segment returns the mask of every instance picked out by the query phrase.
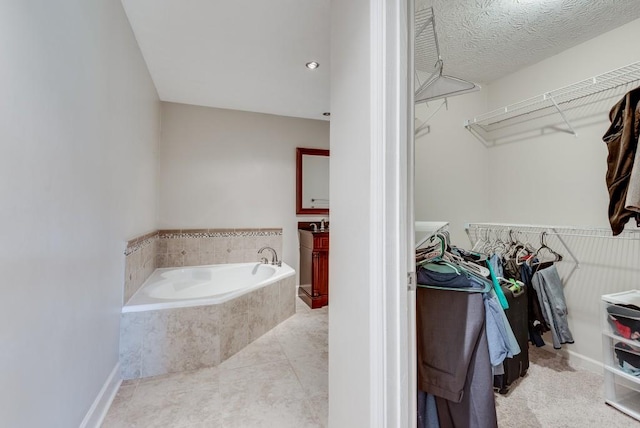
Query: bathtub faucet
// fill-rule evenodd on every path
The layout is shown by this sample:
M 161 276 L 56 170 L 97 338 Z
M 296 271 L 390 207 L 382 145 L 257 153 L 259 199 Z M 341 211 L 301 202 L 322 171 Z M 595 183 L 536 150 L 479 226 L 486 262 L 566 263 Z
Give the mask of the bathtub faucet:
M 272 260 L 269 264 L 280 266 L 282 262 L 278 260 L 278 257 L 276 251 L 272 248 L 268 246 L 265 246 L 258 250 L 258 254 L 262 254 L 263 250 L 269 250 L 272 254 Z

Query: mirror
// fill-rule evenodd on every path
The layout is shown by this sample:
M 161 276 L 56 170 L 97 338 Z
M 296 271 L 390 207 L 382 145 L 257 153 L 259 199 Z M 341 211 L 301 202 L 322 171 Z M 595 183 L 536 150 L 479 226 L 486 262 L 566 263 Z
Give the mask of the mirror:
M 329 214 L 329 150 L 321 149 L 296 148 L 296 214 Z

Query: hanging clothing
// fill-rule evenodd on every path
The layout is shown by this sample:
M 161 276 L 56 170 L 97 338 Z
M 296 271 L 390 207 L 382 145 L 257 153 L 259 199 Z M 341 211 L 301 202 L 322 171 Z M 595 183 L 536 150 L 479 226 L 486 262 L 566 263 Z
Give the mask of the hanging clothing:
M 535 346 L 540 347 L 545 345 L 542 335 L 550 329 L 545 320 L 537 293 L 533 286 L 531 281 L 533 274 L 533 269 L 529 264 L 524 263 L 520 266 L 521 278 L 528 291 L 527 295 L 528 307 L 528 321 L 529 339 Z
M 490 292 L 484 294 L 483 299 L 485 307 L 486 319 L 486 331 L 491 363 L 494 367 L 499 365 L 503 362 L 505 358 L 510 358 L 520 353 L 521 348 L 514 334 L 511 326 L 504 311 L 501 307 L 495 294 L 492 289 Z
M 614 236 L 621 233 L 625 225 L 631 218 L 635 218 L 640 228 L 640 153 L 637 149 L 640 130 L 640 87 L 628 92 L 611 110 L 609 114 L 611 125 L 604 135 L 603 140 L 607 145 L 608 151 L 606 181 L 610 199 L 608 213 L 612 231 Z
M 425 266 L 421 266 L 417 271 L 417 283 L 419 284 L 451 289 L 455 288 L 462 289 L 473 289 L 482 290 L 485 285 L 481 283 L 472 276 L 461 270 L 458 272 L 450 272 L 452 273 L 434 271 Z
M 482 293 L 467 293 L 419 287 L 417 291 L 417 351 L 418 389 L 435 396 L 440 427 L 444 428 L 455 427 L 492 428 L 497 427 L 497 421 L 493 388 L 493 379 L 485 329 L 485 313 Z
M 419 390 L 417 398 L 418 415 L 417 420 L 417 428 L 440 428 L 436 404 L 435 396 Z
M 556 268 L 554 264 L 550 266 L 539 270 L 532 276 L 532 283 L 533 287 L 537 293 L 543 311 L 543 315 L 547 323 L 551 329 L 554 349 L 561 349 L 561 344 L 568 343 L 574 343 L 573 337 L 568 325 L 567 316 L 567 309 L 566 302 L 563 290 L 563 285 Z
M 496 254 L 491 256 L 487 262 L 487 266 L 490 272 L 490 276 L 494 287 L 494 290 L 501 305 L 501 306 L 506 311 L 509 307 L 506 297 L 499 284 L 497 277 L 503 276 L 502 266 L 500 256 Z

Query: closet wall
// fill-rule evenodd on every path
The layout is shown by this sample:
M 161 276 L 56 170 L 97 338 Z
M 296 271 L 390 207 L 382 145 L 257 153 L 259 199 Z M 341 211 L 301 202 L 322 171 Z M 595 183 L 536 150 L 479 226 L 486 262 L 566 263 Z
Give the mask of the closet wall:
M 449 221 L 453 242 L 464 246 L 469 242 L 464 231 L 464 224 L 470 221 L 490 221 L 488 196 L 489 174 L 488 165 L 490 152 L 470 133 L 462 126 L 463 120 L 486 109 L 487 101 L 487 92 L 481 91 L 449 99 L 447 104 L 435 112 L 443 101 L 439 100 L 416 106 L 416 117 L 425 119 L 430 115 L 435 113 L 431 121 L 430 132 L 417 138 L 415 144 L 415 220 L 420 221 Z
M 483 113 L 608 71 L 640 60 L 635 36 L 640 33 L 640 19 L 482 87 L 484 97 L 474 94 L 451 98 L 448 111 L 441 111 L 432 119 L 431 133 L 416 141 L 416 165 L 430 162 L 436 165 L 416 175 L 416 219 L 450 220 L 455 242 L 468 246 L 468 239 L 460 233 L 463 223 L 484 221 L 514 223 L 608 227 L 607 213 L 608 197 L 605 181 L 607 149 L 601 138 L 608 127 L 608 110 L 618 99 L 611 100 L 605 110 L 591 112 L 591 116 L 577 122 L 578 137 L 562 132 L 551 133 L 487 149 L 463 128 L 464 120 Z M 568 238 L 567 242 L 581 264 L 565 284 L 570 323 L 576 343 L 562 348 L 576 362 L 599 371 L 598 362 L 602 361 L 599 304 L 601 295 L 640 287 L 640 240 L 593 238 Z M 566 277 L 574 266 L 570 260 L 559 264 L 560 274 Z M 477 164 L 482 162 L 488 177 L 485 182 L 480 179 Z M 484 199 L 484 204 L 463 204 L 460 198 Z M 450 168 L 450 175 L 443 175 L 444 165 L 437 166 L 438 158 L 442 164 L 463 166 Z M 454 174 L 456 178 L 452 181 L 443 178 Z M 469 188 L 462 189 L 461 182 L 469 183 Z M 560 244 L 556 244 L 558 252 L 564 250 Z M 537 236 L 531 236 L 532 242 L 537 243 Z

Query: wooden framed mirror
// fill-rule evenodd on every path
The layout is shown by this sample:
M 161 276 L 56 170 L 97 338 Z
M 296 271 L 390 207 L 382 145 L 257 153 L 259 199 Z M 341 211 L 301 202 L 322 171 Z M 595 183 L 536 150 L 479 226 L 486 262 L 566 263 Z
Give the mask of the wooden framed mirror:
M 300 215 L 308 214 L 317 215 L 329 214 L 329 150 L 324 149 L 296 148 L 296 213 Z

